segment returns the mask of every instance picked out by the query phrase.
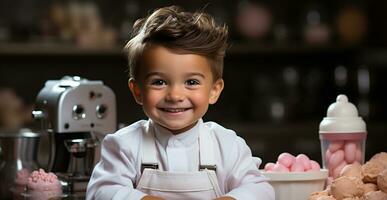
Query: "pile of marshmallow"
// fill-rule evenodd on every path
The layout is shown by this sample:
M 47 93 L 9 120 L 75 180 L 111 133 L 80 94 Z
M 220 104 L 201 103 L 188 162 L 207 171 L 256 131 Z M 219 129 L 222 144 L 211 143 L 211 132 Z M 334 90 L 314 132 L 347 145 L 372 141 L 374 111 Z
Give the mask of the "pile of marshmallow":
M 310 195 L 308 200 L 387 200 L 387 152 L 382 152 L 373 156 L 369 161 L 362 165 L 356 162 L 352 164 L 346 165 L 340 172 L 338 178 L 334 179 L 332 183 L 328 186 L 326 190 L 322 191 L 315 192 Z
M 320 171 L 320 167 L 319 163 L 313 160 L 309 159 L 309 157 L 304 154 L 300 154 L 296 156 L 286 152 L 279 155 L 276 163 L 272 163 L 270 162 L 265 165 L 264 170 L 267 172 L 301 172 L 316 171 Z
M 325 153 L 325 157 L 326 165 L 329 171 L 329 176 L 334 178 L 338 177 L 341 171 L 346 165 L 351 164 L 355 162 L 361 163 L 362 159 L 362 154 L 360 142 L 352 141 L 332 141 L 329 145 L 326 152 Z

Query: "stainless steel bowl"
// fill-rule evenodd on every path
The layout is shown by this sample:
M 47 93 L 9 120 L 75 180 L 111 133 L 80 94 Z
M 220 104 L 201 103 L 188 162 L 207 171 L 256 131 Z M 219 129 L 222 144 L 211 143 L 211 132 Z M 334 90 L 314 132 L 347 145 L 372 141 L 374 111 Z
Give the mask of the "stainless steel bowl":
M 11 189 L 14 185 L 15 181 L 17 177 L 17 173 L 22 170 L 26 170 L 30 172 L 39 168 L 37 160 L 37 153 L 40 135 L 27 129 L 23 129 L 18 131 L 4 130 L 0 130 L 0 160 L 0 193 L 2 199 L 12 199 L 12 194 Z

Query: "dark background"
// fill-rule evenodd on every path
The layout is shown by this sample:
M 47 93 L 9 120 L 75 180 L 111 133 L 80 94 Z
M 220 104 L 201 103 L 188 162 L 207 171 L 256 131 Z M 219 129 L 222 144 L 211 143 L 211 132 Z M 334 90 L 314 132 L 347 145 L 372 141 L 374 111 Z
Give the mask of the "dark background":
M 335 1 L 331 0 L 301 1 L 282 0 L 264 1 L 207 1 L 201 0 L 179 1 L 126 1 L 92 0 L 86 1 L 64 0 L 60 1 L 46 0 L 0 0 L 0 88 L 11 88 L 28 106 L 33 104 L 37 94 L 47 80 L 55 80 L 67 75 L 76 75 L 92 80 L 100 80 L 113 89 L 117 97 L 118 123 L 129 124 L 145 117 L 141 109 L 133 100 L 127 86 L 127 62 L 122 49 L 130 34 L 130 28 L 136 18 L 144 16 L 157 7 L 175 4 L 189 11 L 202 10 L 213 15 L 218 22 L 228 24 L 230 31 L 230 45 L 225 60 L 224 73 L 225 89 L 218 103 L 210 108 L 204 120 L 212 120 L 234 130 L 246 140 L 255 155 L 261 157 L 265 162 L 274 161 L 281 152 L 289 152 L 294 154 L 305 153 L 313 159 L 321 162 L 318 129 L 329 105 L 334 102 L 338 94 L 346 94 L 351 102 L 359 108 L 359 113 L 366 122 L 368 133 L 366 153 L 366 161 L 375 153 L 387 150 L 387 108 L 385 104 L 387 100 L 385 75 L 387 70 L 387 1 Z M 80 33 L 73 30 L 69 31 L 67 26 L 56 22 L 52 13 L 54 4 L 64 9 L 71 3 L 78 5 L 86 3 L 97 7 L 98 17 L 91 19 L 100 23 L 98 31 L 112 30 L 114 37 L 104 44 L 82 44 L 79 40 Z M 263 27 L 262 23 L 270 24 L 264 33 L 249 35 L 240 30 L 240 23 L 236 19 L 246 12 L 246 8 L 255 6 L 264 18 L 257 24 L 249 24 L 249 26 Z M 311 40 L 306 40 L 305 29 L 320 30 L 321 26 L 329 33 L 327 37 Z M 351 39 L 350 35 L 357 32 L 358 36 Z M 35 126 L 31 122 L 26 122 L 25 126 Z M 364 23 L 352 23 L 360 21 L 364 18 Z M 311 12 L 315 18 L 310 18 Z

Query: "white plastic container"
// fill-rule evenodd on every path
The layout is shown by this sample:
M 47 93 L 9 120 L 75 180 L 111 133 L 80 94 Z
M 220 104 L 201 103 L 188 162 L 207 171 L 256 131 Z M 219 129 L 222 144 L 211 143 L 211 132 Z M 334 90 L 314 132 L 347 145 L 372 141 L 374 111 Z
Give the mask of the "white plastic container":
M 358 114 L 356 107 L 348 101 L 348 98 L 344 95 L 338 95 L 336 102 L 330 105 L 327 111 L 327 116 L 320 122 L 319 131 L 321 147 L 323 168 L 328 169 L 329 171 L 329 177 L 335 178 L 338 177 L 340 172 L 345 165 L 357 162 L 360 164 L 364 164 L 365 146 L 366 138 L 367 134 L 366 129 L 366 125 L 362 118 Z
M 269 182 L 274 188 L 275 192 L 276 200 L 307 200 L 309 196 L 312 192 L 324 190 L 326 180 L 328 176 L 328 171 L 325 169 L 321 169 L 320 171 L 304 172 L 261 172 L 265 177 L 269 178 Z

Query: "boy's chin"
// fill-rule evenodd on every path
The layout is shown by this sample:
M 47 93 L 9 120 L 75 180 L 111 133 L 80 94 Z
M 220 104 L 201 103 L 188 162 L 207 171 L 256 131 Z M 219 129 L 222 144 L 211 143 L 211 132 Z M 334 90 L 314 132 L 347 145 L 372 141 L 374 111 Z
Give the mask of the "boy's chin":
M 196 123 L 195 121 L 194 123 L 188 124 L 161 124 L 162 126 L 170 131 L 174 134 L 176 134 L 184 132 L 192 128 Z

